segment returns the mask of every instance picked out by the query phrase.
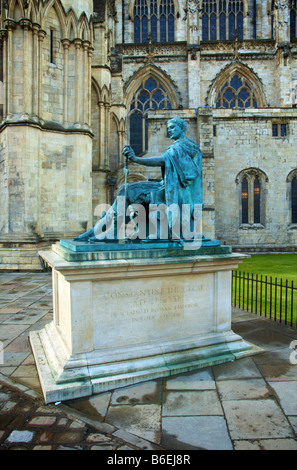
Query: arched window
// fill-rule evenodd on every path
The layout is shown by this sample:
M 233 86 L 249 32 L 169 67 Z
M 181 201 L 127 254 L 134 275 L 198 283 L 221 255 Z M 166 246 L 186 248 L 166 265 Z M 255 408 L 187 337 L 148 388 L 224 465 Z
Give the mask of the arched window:
M 291 184 L 291 219 L 292 223 L 297 224 L 297 178 L 296 176 L 292 179 Z
M 271 38 L 274 39 L 274 10 L 275 6 L 274 4 L 274 0 L 272 0 L 271 5 Z
M 202 5 L 202 40 L 204 41 L 211 40 L 209 41 L 224 40 L 234 40 L 237 34 L 238 39 L 243 39 L 243 0 L 203 0 Z
M 254 205 L 253 209 L 254 213 L 254 223 L 259 224 L 260 222 L 260 204 L 261 188 L 261 184 L 259 179 L 257 175 L 256 178 L 254 180 L 254 195 L 253 193 L 254 199 Z
M 252 167 L 251 169 L 243 170 L 236 179 L 236 182 L 240 184 L 240 223 L 251 225 L 264 223 L 264 186 L 267 179 L 266 175 L 260 170 Z
M 246 177 L 244 178 L 243 179 L 241 185 L 241 198 L 242 214 L 242 218 L 241 222 L 244 224 L 247 224 L 248 222 L 248 198 L 249 194 L 248 189 L 248 181 Z
M 215 104 L 216 108 L 258 108 L 257 94 L 253 89 L 251 84 L 246 78 L 242 76 L 237 73 L 233 74 L 235 75 L 230 76 L 223 86 L 220 90 L 217 97 Z
M 0 98 L 1 96 L 0 105 L 0 122 L 1 122 L 4 116 L 3 115 L 3 111 L 4 93 L 4 83 L 3 85 L 4 77 L 3 71 L 4 69 L 4 64 L 3 51 L 3 47 L 0 47 Z
M 290 3 L 290 35 L 291 39 L 295 39 L 297 36 L 297 27 L 296 23 L 297 17 L 297 0 L 291 0 Z
M 175 9 L 173 0 L 155 0 L 151 1 L 143 0 L 135 0 L 134 9 L 134 43 L 147 43 L 150 38 L 153 43 L 160 42 L 173 42 L 175 39 Z
M 166 109 L 171 109 L 171 104 L 167 92 L 158 79 L 151 77 L 144 79 L 134 95 L 130 107 L 129 116 L 130 138 L 130 143 L 137 156 L 148 149 L 148 137 L 147 114 L 149 110 Z
M 288 209 L 290 213 L 289 218 L 288 216 L 289 221 L 289 225 L 292 224 L 297 224 L 297 168 L 293 169 L 288 175 L 286 180 L 287 186 L 287 187 Z

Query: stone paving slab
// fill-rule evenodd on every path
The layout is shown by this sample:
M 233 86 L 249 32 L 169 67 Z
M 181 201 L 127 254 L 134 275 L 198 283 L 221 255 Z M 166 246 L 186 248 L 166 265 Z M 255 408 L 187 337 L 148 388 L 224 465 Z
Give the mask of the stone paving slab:
M 296 439 L 264 439 L 266 440 L 251 441 L 253 440 L 247 441 L 235 441 L 234 450 L 252 451 L 259 450 L 264 450 L 268 451 L 271 450 L 282 451 L 286 451 L 297 450 L 297 443 Z
M 164 392 L 163 397 L 163 416 L 186 416 L 209 415 L 223 415 L 223 411 L 219 399 L 217 392 L 213 390 L 201 391 L 174 391 Z
M 141 450 L 160 451 L 205 449 L 212 450 L 297 450 L 297 415 L 296 400 L 297 366 L 290 363 L 290 343 L 297 338 L 297 330 L 279 325 L 246 312 L 233 309 L 233 330 L 249 341 L 265 349 L 265 353 L 165 379 L 160 379 L 104 393 L 53 405 L 45 405 L 35 364 L 28 341 L 29 332 L 43 328 L 45 324 L 52 320 L 51 273 L 0 273 L 0 339 L 4 345 L 4 363 L 0 365 L 0 450 L 75 450 L 128 451 Z
M 264 379 L 260 378 L 253 378 L 251 379 L 227 380 L 218 381 L 217 384 L 219 395 L 222 400 L 243 400 L 261 398 L 267 398 L 271 393 L 269 388 Z
M 229 400 L 223 401 L 223 407 L 232 440 L 243 439 L 286 438 L 294 437 L 294 433 L 283 412 L 274 399 L 257 400 L 257 399 L 252 400 Z
M 163 433 L 162 438 L 162 444 L 166 449 L 177 450 L 231 450 L 233 449 L 231 440 L 228 431 L 226 422 L 223 416 L 183 416 L 181 417 L 164 417 L 162 423 L 162 429 Z
M 297 382 L 293 380 L 294 381 L 274 382 L 269 382 L 269 384 L 274 390 L 280 402 L 282 408 L 285 414 L 289 416 L 297 416 Z
M 111 405 L 128 404 L 130 405 L 154 403 L 161 404 L 161 386 L 160 382 L 156 381 L 147 382 L 124 388 L 114 391 L 112 395 Z
M 120 429 L 124 429 L 130 433 L 153 443 L 159 445 L 161 438 L 161 406 L 154 404 L 143 404 L 139 405 L 133 405 L 110 406 L 106 416 L 106 421 L 111 424 Z
M 254 362 L 253 358 L 246 357 L 240 360 L 240 364 L 237 360 L 232 363 L 228 363 L 222 364 L 213 368 L 214 374 L 216 381 L 227 379 L 246 379 L 254 377 L 261 377 L 261 374 L 258 368 Z

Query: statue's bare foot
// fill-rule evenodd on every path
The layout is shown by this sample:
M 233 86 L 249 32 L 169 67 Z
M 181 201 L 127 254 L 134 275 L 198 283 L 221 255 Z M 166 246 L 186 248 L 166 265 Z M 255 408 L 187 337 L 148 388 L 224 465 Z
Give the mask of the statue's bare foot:
M 74 238 L 74 241 L 87 241 L 91 238 L 94 237 L 94 228 L 91 228 L 91 229 L 84 233 Z

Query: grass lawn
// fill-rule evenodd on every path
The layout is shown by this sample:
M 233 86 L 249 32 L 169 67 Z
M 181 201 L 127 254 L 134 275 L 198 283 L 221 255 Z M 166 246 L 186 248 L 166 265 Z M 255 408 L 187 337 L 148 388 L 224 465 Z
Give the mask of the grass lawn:
M 242 272 L 246 272 L 250 273 L 266 275 L 270 278 L 270 276 L 279 278 L 286 279 L 296 282 L 296 288 L 297 286 L 297 253 L 295 254 L 284 254 L 262 255 L 253 255 L 245 261 L 239 264 L 238 270 Z
M 273 255 L 253 255 L 248 259 L 240 264 L 237 271 L 237 279 L 233 278 L 233 305 L 252 312 L 293 324 L 297 324 L 297 254 L 277 254 Z

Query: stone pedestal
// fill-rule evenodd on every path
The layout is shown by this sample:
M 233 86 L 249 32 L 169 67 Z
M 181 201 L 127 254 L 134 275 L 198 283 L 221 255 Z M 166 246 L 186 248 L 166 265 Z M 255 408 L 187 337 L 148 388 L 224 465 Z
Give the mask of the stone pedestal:
M 197 255 L 189 254 L 180 248 L 170 253 L 171 256 L 137 257 L 137 249 L 131 259 L 127 251 L 127 258 L 90 261 L 67 261 L 61 254 L 61 246 L 55 245 L 51 251 L 41 252 L 40 256 L 52 267 L 53 282 L 54 320 L 42 330 L 29 335 L 44 395 L 46 402 L 62 401 L 97 393 L 160 377 L 164 377 L 233 360 L 260 351 L 231 331 L 231 272 L 245 256 L 230 253 Z

